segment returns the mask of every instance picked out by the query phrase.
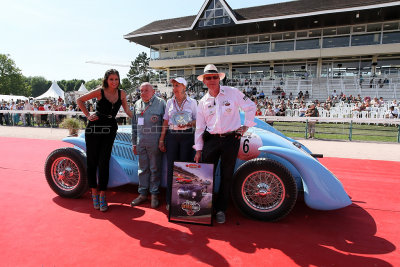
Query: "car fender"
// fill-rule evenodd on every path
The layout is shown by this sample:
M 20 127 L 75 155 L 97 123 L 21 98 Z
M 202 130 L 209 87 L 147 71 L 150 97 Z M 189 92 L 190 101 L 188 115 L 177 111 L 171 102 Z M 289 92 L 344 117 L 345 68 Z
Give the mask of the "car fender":
M 283 158 L 277 156 L 270 153 L 266 153 L 258 149 L 263 146 L 282 147 L 289 149 L 296 150 L 300 149 L 296 146 L 289 140 L 283 136 L 270 131 L 266 129 L 254 127 L 250 127 L 244 136 L 242 136 L 238 154 L 238 159 L 240 160 L 237 165 L 237 167 L 245 163 L 245 161 L 250 160 L 257 157 L 262 158 L 269 158 L 277 161 L 284 165 L 291 173 L 295 179 L 297 184 L 298 190 L 302 192 L 303 188 L 302 181 L 300 173 L 297 170 L 290 162 Z M 304 153 L 308 153 L 305 150 Z
M 342 208 L 352 204 L 352 203 L 348 195 L 345 191 L 341 182 L 325 167 L 317 160 L 311 156 L 299 150 L 298 151 L 282 147 L 268 146 L 262 146 L 258 150 L 273 154 L 287 160 L 297 169 L 301 176 L 304 190 L 304 198 L 307 205 L 311 208 L 319 210 L 332 210 Z
M 137 170 L 137 164 L 131 164 L 134 162 L 121 158 L 117 159 L 115 155 L 111 155 L 110 160 L 109 174 L 109 178 L 108 187 L 111 188 L 123 185 L 132 183 L 136 184 L 138 183 Z M 77 148 L 81 149 L 82 151 L 86 153 L 86 146 L 85 139 L 81 137 L 68 137 L 61 140 L 65 142 L 72 144 Z
M 286 136 L 282 133 L 261 119 L 255 118 L 254 121 L 257 124 L 253 127 L 257 128 L 262 129 L 269 132 L 273 133 L 287 140 L 293 144 L 295 143 L 300 146 L 304 150 L 308 153 L 311 154 L 311 152 L 307 147 L 295 140 L 291 138 Z M 240 116 L 242 125 L 244 125 L 245 120 L 245 116 L 243 112 L 240 112 Z
M 73 144 L 73 145 L 78 147 L 84 151 L 85 153 L 86 151 L 86 146 L 85 139 L 80 137 L 66 137 L 61 140 L 67 143 Z

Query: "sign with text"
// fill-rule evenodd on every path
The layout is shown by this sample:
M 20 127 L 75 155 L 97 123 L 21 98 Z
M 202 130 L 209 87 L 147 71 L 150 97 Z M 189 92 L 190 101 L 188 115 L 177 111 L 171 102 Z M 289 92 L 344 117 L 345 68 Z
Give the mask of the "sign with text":
M 174 162 L 173 176 L 171 192 L 171 201 L 169 213 L 169 221 L 191 223 L 208 225 L 212 225 L 212 214 L 213 192 L 213 187 L 214 183 L 213 174 L 214 169 L 213 164 L 182 162 Z

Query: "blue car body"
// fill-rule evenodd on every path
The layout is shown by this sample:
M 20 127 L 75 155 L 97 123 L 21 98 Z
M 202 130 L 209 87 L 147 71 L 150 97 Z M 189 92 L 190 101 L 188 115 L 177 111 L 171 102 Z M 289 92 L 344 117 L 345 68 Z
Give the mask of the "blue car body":
M 236 163 L 235 170 L 248 160 L 255 157 L 271 159 L 277 161 L 282 164 L 290 171 L 296 182 L 298 191 L 304 191 L 304 199 L 307 205 L 311 208 L 321 210 L 331 210 L 346 207 L 352 203 L 344 189 L 341 182 L 325 167 L 316 159 L 310 155 L 311 153 L 307 148 L 298 142 L 286 136 L 268 124 L 256 118 L 256 126 L 252 127 L 248 130 L 248 140 L 246 136 L 242 137 L 241 149 L 250 147 L 253 157 L 242 159 L 238 158 Z M 109 187 L 115 187 L 127 184 L 138 184 L 138 156 L 134 155 L 132 151 L 131 140 L 131 127 L 120 127 L 115 140 L 110 161 L 110 172 Z M 78 137 L 69 137 L 62 140 L 72 144 L 83 152 L 87 151 L 83 134 Z M 163 167 L 163 174 L 161 185 L 166 186 L 166 162 L 164 154 Z M 217 189 L 219 184 L 218 167 L 215 182 Z M 243 113 L 241 114 L 242 124 L 244 119 Z

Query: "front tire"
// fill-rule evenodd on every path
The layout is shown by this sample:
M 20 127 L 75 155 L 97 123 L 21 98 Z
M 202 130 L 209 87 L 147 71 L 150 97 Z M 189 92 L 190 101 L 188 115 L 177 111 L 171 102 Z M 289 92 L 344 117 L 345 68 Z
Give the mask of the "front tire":
M 88 185 L 86 167 L 86 156 L 80 151 L 73 148 L 59 148 L 61 149 L 54 150 L 48 157 L 45 164 L 45 174 L 47 182 L 53 191 L 61 197 L 72 198 L 78 198 L 88 191 Z
M 287 168 L 280 163 L 276 161 L 268 159 L 257 158 L 249 161 L 240 166 L 234 174 L 234 180 L 232 192 L 235 205 L 244 215 L 264 221 L 276 221 L 285 217 L 293 208 L 297 199 L 297 188 L 295 180 Z

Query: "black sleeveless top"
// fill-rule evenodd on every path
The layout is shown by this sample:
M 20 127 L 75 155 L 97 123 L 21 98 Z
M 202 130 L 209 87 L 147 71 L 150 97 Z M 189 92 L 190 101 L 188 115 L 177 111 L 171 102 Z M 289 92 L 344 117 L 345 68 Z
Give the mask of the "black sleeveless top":
M 101 93 L 102 97 L 101 99 L 97 101 L 96 108 L 96 114 L 99 118 L 101 120 L 114 119 L 118 112 L 122 104 L 121 97 L 121 90 L 118 89 L 118 99 L 115 103 L 111 103 L 105 96 L 104 91 L 105 90 L 101 89 Z

